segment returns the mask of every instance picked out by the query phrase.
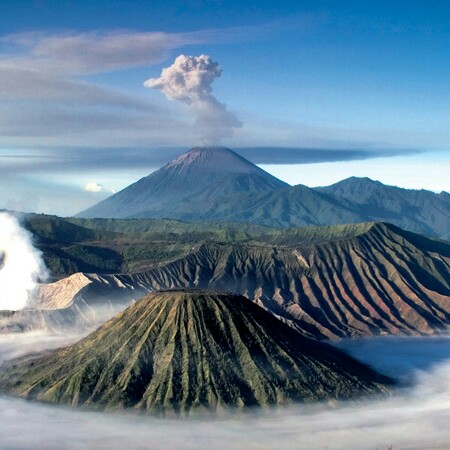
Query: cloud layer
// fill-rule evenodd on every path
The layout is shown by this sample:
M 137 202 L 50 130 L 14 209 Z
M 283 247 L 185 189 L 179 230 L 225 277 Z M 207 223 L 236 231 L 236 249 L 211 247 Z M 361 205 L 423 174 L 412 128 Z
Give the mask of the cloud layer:
M 187 449 L 271 449 L 275 448 L 320 450 L 365 449 L 387 449 L 391 444 L 395 450 L 421 450 L 425 448 L 446 449 L 450 440 L 448 425 L 450 418 L 450 394 L 448 390 L 450 379 L 450 340 L 429 338 L 415 339 L 402 338 L 402 349 L 395 360 L 392 341 L 380 339 L 374 348 L 362 341 L 357 341 L 362 353 L 375 362 L 382 360 L 386 353 L 397 366 L 408 366 L 410 373 L 414 371 L 415 361 L 426 358 L 428 353 L 421 351 L 421 342 L 434 356 L 438 351 L 440 364 L 433 364 L 432 357 L 427 365 L 427 372 L 418 372 L 416 386 L 400 396 L 384 401 L 347 403 L 335 408 L 327 406 L 281 408 L 259 414 L 236 415 L 230 418 L 221 420 L 164 420 L 132 415 L 92 413 L 54 407 L 0 396 L 0 440 L 5 448 L 24 449 L 34 448 L 39 449 L 107 448 L 111 449 L 134 448 L 147 448 L 151 441 L 153 448 L 164 449 L 182 448 Z M 34 335 L 0 336 L 0 360 L 35 350 L 61 345 L 74 338 L 58 336 L 52 338 Z
M 206 55 L 194 56 L 179 55 L 171 66 L 163 69 L 160 78 L 151 78 L 144 82 L 144 87 L 161 90 L 169 100 L 179 101 L 190 106 L 197 116 L 196 126 L 200 130 L 202 142 L 217 143 L 221 138 L 232 136 L 234 129 L 242 126 L 242 124 L 233 113 L 229 112 L 224 104 L 219 102 L 212 94 L 212 85 L 215 79 L 221 76 L 222 70 L 219 64 Z

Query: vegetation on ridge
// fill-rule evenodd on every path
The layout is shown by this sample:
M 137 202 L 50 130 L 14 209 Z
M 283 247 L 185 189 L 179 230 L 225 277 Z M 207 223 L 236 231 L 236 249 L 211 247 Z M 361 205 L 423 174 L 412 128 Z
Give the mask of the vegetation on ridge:
M 243 297 L 218 292 L 177 290 L 150 294 L 136 303 L 75 345 L 38 355 L 32 355 L 5 363 L 0 372 L 0 387 L 4 391 L 30 399 L 101 409 L 120 409 L 127 408 L 164 415 L 168 413 L 187 414 L 198 409 L 216 411 L 229 407 L 265 406 L 296 401 L 343 400 L 371 394 L 384 394 L 389 392 L 390 379 L 382 376 L 333 347 L 306 339 L 264 310 Z

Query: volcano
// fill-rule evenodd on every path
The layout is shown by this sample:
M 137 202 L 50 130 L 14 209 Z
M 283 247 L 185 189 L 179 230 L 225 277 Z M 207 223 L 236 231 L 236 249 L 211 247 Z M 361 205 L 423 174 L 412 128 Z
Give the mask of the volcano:
M 184 218 L 192 212 L 200 214 L 210 209 L 214 203 L 243 194 L 269 191 L 289 186 L 226 147 L 195 147 L 167 164 L 163 167 L 94 206 L 78 214 L 79 217 L 92 218 L 115 218 L 148 217 L 156 218 L 167 217 Z
M 0 388 L 4 391 L 26 398 L 52 403 L 76 406 L 89 406 L 96 409 L 131 409 L 163 415 L 172 413 L 185 415 L 197 410 L 216 412 L 228 407 L 240 408 L 302 402 L 348 399 L 363 395 L 388 393 L 391 381 L 333 347 L 308 339 L 244 297 L 216 291 L 176 290 L 149 294 L 112 319 L 103 326 L 73 346 L 13 360 L 4 364 L 0 371 Z

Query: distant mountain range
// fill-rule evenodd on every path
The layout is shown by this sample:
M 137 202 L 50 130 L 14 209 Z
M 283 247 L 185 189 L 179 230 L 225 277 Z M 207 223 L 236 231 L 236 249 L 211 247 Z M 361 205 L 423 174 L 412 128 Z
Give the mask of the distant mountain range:
M 450 240 L 450 194 L 443 192 L 439 194 L 423 190 L 411 190 L 390 186 L 365 178 L 350 178 L 328 187 L 312 188 L 301 185 L 291 187 L 230 150 L 222 147 L 196 147 L 144 178 L 77 215 L 86 218 L 172 218 L 191 221 L 226 221 L 245 222 L 280 227 L 289 227 L 307 225 L 327 225 L 373 221 L 386 221 L 410 231 Z
M 95 409 L 133 409 L 138 412 L 148 412 L 160 415 L 174 414 L 186 415 L 198 411 L 219 412 L 229 407 L 238 408 L 327 400 L 345 400 L 373 394 L 388 394 L 392 381 L 333 347 L 307 339 L 244 297 L 211 291 L 177 290 L 150 294 L 134 304 L 75 345 L 65 348 L 27 356 L 7 362 L 0 368 L 0 388 L 3 392 L 50 403 L 89 407 Z
M 334 195 L 344 199 L 356 205 L 361 214 L 369 217 L 373 220 L 381 220 L 390 222 L 404 229 L 418 233 L 439 237 L 450 240 L 450 194 L 444 191 L 438 194 L 425 190 L 412 190 L 386 185 L 368 178 L 360 178 L 352 177 L 330 186 L 315 189 L 319 192 Z

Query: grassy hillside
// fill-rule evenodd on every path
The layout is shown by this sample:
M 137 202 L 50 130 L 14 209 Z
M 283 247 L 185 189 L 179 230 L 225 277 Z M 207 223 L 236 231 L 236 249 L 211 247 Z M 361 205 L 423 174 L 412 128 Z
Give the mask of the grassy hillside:
M 186 255 L 203 244 L 210 242 L 243 244 L 252 243 L 256 245 L 295 245 L 302 244 L 311 245 L 358 234 L 365 230 L 370 224 L 343 225 L 332 227 L 306 227 L 283 230 L 244 223 L 192 223 L 163 219 L 159 220 L 147 219 L 89 219 L 61 218 L 54 216 L 30 214 L 23 219 L 24 226 L 33 233 L 36 244 L 43 252 L 45 261 L 53 276 L 59 278 L 78 272 L 113 273 L 127 273 L 142 272 L 158 264 L 177 259 Z
M 77 344 L 66 348 L 7 362 L 0 371 L 0 387 L 4 391 L 30 399 L 101 409 L 117 409 L 132 408 L 142 412 L 187 414 L 198 409 L 216 411 L 229 407 L 265 406 L 296 401 L 306 402 L 355 398 L 362 395 L 387 393 L 390 380 L 380 375 L 333 347 L 306 339 L 262 309 L 245 298 L 217 292 L 177 291 L 151 294 L 133 305 Z

